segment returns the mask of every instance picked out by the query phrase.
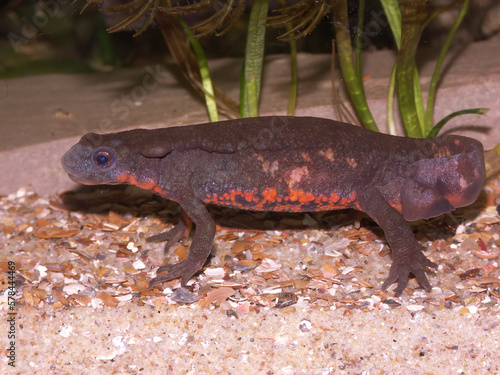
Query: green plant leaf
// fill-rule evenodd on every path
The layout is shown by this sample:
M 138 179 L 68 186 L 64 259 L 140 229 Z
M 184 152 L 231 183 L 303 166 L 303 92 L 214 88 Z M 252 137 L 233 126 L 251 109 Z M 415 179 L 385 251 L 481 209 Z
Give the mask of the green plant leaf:
M 377 126 L 369 109 L 363 87 L 363 83 L 356 73 L 356 69 L 352 57 L 352 50 L 347 9 L 347 0 L 332 0 L 332 10 L 335 20 L 334 24 L 335 32 L 335 40 L 338 52 L 339 63 L 346 88 L 354 108 L 364 127 L 373 131 L 378 131 Z
M 289 97 L 289 101 L 287 111 L 287 115 L 292 116 L 295 114 L 296 103 L 297 95 L 298 77 L 297 58 L 297 45 L 295 39 L 290 39 L 289 42 L 290 47 L 291 67 L 291 80 Z M 291 22 L 286 22 L 286 27 L 287 33 L 291 32 L 292 28 Z M 278 0 L 278 2 L 282 8 L 286 8 L 286 4 L 285 0 Z
M 179 19 L 179 21 L 190 41 L 192 49 L 196 57 L 198 63 L 202 84 L 203 89 L 205 97 L 205 101 L 210 120 L 212 122 L 220 121 L 219 120 L 217 105 L 214 94 L 214 91 L 207 61 L 206 56 L 201 45 L 198 40 L 194 38 L 193 32 L 187 28 L 187 25 L 183 21 Z
M 264 56 L 265 37 L 266 27 L 266 20 L 269 4 L 269 0 L 255 0 L 252 6 L 248 27 L 248 31 L 244 62 L 244 76 L 243 84 L 241 88 L 241 93 L 240 112 L 242 117 L 256 117 L 259 113 L 259 106 L 261 79 Z
M 464 114 L 478 114 L 483 115 L 487 113 L 489 109 L 490 108 L 472 108 L 474 109 L 469 109 L 457 111 L 452 113 L 449 115 L 445 117 L 436 124 L 427 135 L 427 138 L 431 138 L 436 137 L 444 125 L 453 118 Z
M 425 135 L 425 121 L 424 123 L 425 112 L 422 93 L 419 76 L 418 70 L 415 63 L 414 69 L 413 90 L 415 102 L 415 106 L 417 118 L 421 133 Z
M 395 0 L 380 0 L 387 18 L 398 50 L 400 49 L 401 43 L 402 18 L 399 3 Z M 396 63 L 392 70 L 388 89 L 387 108 L 387 126 L 389 134 L 397 135 L 397 133 L 394 118 L 394 99 L 395 89 L 396 67 Z
M 396 65 L 394 65 L 392 70 L 388 88 L 387 109 L 387 125 L 389 134 L 393 135 L 397 135 L 394 118 L 394 101 L 395 81 L 396 69 Z
M 400 49 L 401 41 L 402 20 L 400 7 L 397 0 L 381 0 L 381 3 L 388 21 L 398 50 Z
M 406 133 L 409 137 L 420 138 L 423 136 L 417 113 L 416 94 L 415 89 L 416 85 L 415 78 L 419 76 L 416 72 L 415 56 L 424 23 L 427 17 L 427 0 L 418 1 L 410 0 L 400 0 L 402 19 L 402 30 L 401 47 L 398 53 L 396 69 L 396 79 L 397 93 L 399 108 Z
M 440 76 L 441 69 L 446 55 L 449 49 L 451 42 L 467 11 L 469 4 L 469 0 L 465 0 L 460 12 L 451 29 L 443 46 L 437 61 L 435 67 L 430 83 L 427 102 L 427 106 L 425 116 L 425 125 L 426 129 L 425 132 L 429 132 L 432 127 L 433 123 L 434 107 L 437 88 Z

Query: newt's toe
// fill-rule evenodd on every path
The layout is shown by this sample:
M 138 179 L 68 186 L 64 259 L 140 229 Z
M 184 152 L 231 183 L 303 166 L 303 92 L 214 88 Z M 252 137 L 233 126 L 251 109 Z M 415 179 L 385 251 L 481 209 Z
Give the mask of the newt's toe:
M 411 274 L 416 277 L 422 287 L 429 291 L 433 288 L 432 287 L 424 271 L 423 267 L 427 266 L 428 267 L 436 268 L 437 264 L 433 263 L 420 252 L 419 252 L 414 256 L 401 261 L 395 261 L 392 265 L 388 277 L 382 285 L 381 289 L 384 291 L 391 285 L 397 282 L 397 286 L 394 293 L 396 297 L 399 297 L 403 292 L 406 287 L 409 278 Z
M 174 279 L 181 277 L 181 286 L 185 287 L 190 278 L 201 268 L 197 263 L 189 260 L 189 258 L 181 262 L 170 265 L 165 265 L 160 267 L 157 271 L 157 275 L 160 275 L 150 281 L 150 287 L 157 283 L 168 281 Z M 164 273 L 167 272 L 167 274 Z

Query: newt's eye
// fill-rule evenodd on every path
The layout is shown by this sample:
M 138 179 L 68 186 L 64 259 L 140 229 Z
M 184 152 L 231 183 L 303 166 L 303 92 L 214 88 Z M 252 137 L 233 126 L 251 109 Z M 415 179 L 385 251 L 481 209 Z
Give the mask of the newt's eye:
M 92 160 L 95 166 L 103 169 L 107 169 L 111 167 L 115 164 L 116 160 L 116 158 L 115 153 L 111 150 L 107 148 L 98 148 L 93 152 L 92 156 Z

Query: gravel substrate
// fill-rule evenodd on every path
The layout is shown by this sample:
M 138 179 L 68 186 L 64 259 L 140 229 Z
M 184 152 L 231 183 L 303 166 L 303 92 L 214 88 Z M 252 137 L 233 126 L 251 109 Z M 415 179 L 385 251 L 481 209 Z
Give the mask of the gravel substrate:
M 219 226 L 211 259 L 184 292 L 196 302 L 186 305 L 177 280 L 150 288 L 148 284 L 163 261 L 163 245 L 147 243 L 146 238 L 170 228 L 178 216 L 177 206 L 131 189 L 91 189 L 46 198 L 24 189 L 0 198 L 0 307 L 2 326 L 0 342 L 3 348 L 1 371 L 9 373 L 85 374 L 89 373 L 250 374 L 383 374 L 500 373 L 500 268 L 498 264 L 500 237 L 500 219 L 494 205 L 500 193 L 500 187 L 489 183 L 479 203 L 450 215 L 415 224 L 416 234 L 428 257 L 440 267 L 427 273 L 434 288 L 426 293 L 413 278 L 400 299 L 379 290 L 390 266 L 390 253 L 380 229 L 366 217 L 350 211 L 308 215 L 280 215 L 212 209 Z M 187 247 L 179 243 L 167 254 L 167 262 L 177 262 L 186 256 Z M 15 369 L 8 365 L 12 360 L 11 332 L 14 336 Z M 15 290 L 14 305 L 9 297 Z

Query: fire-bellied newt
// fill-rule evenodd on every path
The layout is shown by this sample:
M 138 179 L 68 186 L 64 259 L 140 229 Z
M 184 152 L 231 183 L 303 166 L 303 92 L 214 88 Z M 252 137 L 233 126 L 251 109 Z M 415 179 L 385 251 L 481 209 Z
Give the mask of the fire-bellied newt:
M 437 267 L 426 258 L 407 221 L 430 218 L 473 203 L 478 196 L 485 180 L 485 168 L 482 143 L 467 137 L 450 135 L 429 139 L 413 139 L 372 132 L 356 126 L 323 118 L 275 116 L 229 120 L 220 122 L 149 130 L 139 129 L 101 135 L 88 133 L 62 157 L 62 163 L 65 170 L 74 181 L 84 184 L 132 184 L 179 203 L 183 211 L 196 225 L 188 257 L 180 263 L 162 266 L 150 285 L 180 277 L 182 287 L 202 267 L 211 252 L 216 226 L 205 205 L 212 204 L 255 211 L 306 212 L 351 208 L 365 212 L 381 227 L 392 250 L 393 261 L 388 277 L 382 286 L 383 290 L 397 281 L 396 296 L 402 293 L 412 273 L 427 291 L 431 286 L 423 270 L 424 266 Z M 184 219 L 170 231 L 150 238 L 153 242 L 168 240 L 166 248 L 180 239 L 187 225 Z

